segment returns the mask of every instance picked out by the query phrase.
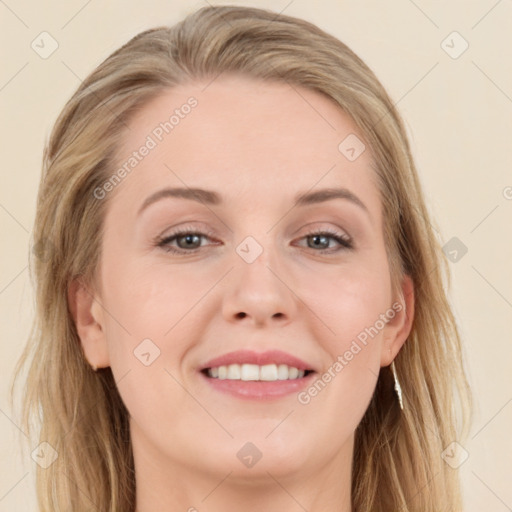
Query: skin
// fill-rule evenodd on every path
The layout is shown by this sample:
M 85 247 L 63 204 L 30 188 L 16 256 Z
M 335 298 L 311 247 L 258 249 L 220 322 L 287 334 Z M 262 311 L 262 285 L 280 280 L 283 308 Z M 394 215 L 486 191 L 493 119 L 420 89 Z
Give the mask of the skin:
M 221 76 L 210 84 L 195 82 L 166 91 L 149 103 L 133 118 L 119 154 L 120 163 L 142 145 L 154 128 L 194 95 L 199 104 L 162 140 L 110 194 L 105 220 L 101 260 L 95 288 L 78 283 L 71 297 L 77 328 L 87 360 L 98 367 L 110 366 L 129 412 L 137 483 L 137 511 L 167 510 L 230 511 L 350 511 L 351 464 L 355 429 L 365 413 L 375 387 L 380 367 L 390 365 L 410 332 L 414 308 L 411 279 L 403 278 L 402 296 L 393 297 L 382 227 L 381 203 L 368 148 L 352 163 L 337 148 L 346 135 L 359 133 L 351 119 L 332 102 L 316 92 L 279 83 L 266 84 L 236 76 Z M 365 328 L 371 326 L 398 301 L 403 307 L 307 406 L 298 402 L 297 393 L 277 399 L 262 401 L 241 400 L 213 389 L 198 375 L 198 367 L 211 358 L 239 349 L 266 350 L 281 349 L 310 363 L 323 374 Z M 182 198 L 163 198 L 137 214 L 146 198 L 162 188 L 171 187 L 198 187 L 218 192 L 224 199 L 220 205 L 208 205 Z M 213 235 L 191 242 L 200 249 L 192 254 L 171 254 L 155 244 L 154 239 L 184 225 Z M 365 204 L 367 211 L 347 199 L 335 199 L 317 204 L 293 207 L 295 194 L 330 187 L 346 187 Z M 346 249 L 329 237 L 319 249 L 308 234 L 315 228 L 330 229 L 353 240 L 353 249 Z M 147 367 L 134 356 L 134 349 L 147 337 L 159 348 L 161 354 Z M 263 252 L 250 265 L 240 257 L 235 248 L 249 235 L 261 245 Z M 251 469 L 239 461 L 236 453 L 250 440 L 264 454 Z M 190 251 L 183 239 L 170 243 L 175 248 Z M 320 253 L 325 246 L 331 254 Z

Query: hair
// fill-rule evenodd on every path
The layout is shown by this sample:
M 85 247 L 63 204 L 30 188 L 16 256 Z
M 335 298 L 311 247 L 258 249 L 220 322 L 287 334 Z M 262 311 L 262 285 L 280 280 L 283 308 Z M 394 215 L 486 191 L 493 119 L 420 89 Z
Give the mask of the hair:
M 30 267 L 35 289 L 36 313 L 31 335 L 17 366 L 12 390 L 23 368 L 27 367 L 21 421 L 32 437 L 35 423 L 39 442 L 47 441 L 59 455 L 48 469 L 36 468 L 37 500 L 41 511 L 90 510 L 133 512 L 135 505 L 135 476 L 127 412 L 109 367 L 93 373 L 85 358 L 67 298 L 71 281 L 80 279 L 87 283 L 94 282 L 101 254 L 102 225 L 109 197 L 98 201 L 93 191 L 112 175 L 128 121 L 153 98 L 175 86 L 201 80 L 210 81 L 224 73 L 307 88 L 328 97 L 353 119 L 371 152 L 375 180 L 381 195 L 384 234 L 393 288 L 397 292 L 404 274 L 410 276 L 414 285 L 415 310 L 411 333 L 394 361 L 406 406 L 401 410 L 393 390 L 393 379 L 389 366 L 381 369 L 373 398 L 356 431 L 352 472 L 352 512 L 430 512 L 462 510 L 459 475 L 440 457 L 446 446 L 467 436 L 471 402 L 458 329 L 447 295 L 450 284 L 449 266 L 433 230 L 402 120 L 392 101 L 369 67 L 342 42 L 307 21 L 257 8 L 220 6 L 202 8 L 172 27 L 160 27 L 141 32 L 105 59 L 80 85 L 59 115 L 45 148 L 33 235 L 35 248 Z

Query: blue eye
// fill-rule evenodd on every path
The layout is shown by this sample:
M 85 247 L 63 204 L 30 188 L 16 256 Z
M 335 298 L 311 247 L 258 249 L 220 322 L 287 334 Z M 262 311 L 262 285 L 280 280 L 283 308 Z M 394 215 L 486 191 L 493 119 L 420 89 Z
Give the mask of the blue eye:
M 311 239 L 313 245 L 308 247 L 315 248 L 321 247 L 322 251 L 316 251 L 322 253 L 327 252 L 337 252 L 340 250 L 353 248 L 352 240 L 349 236 L 335 231 L 326 230 L 320 230 L 310 233 L 304 237 L 309 240 Z M 329 248 L 329 239 L 336 241 L 341 247 L 339 248 Z
M 157 240 L 157 246 L 162 248 L 167 252 L 179 254 L 188 253 L 188 254 L 195 253 L 201 246 L 201 238 L 210 238 L 211 233 L 204 233 L 190 229 L 180 229 L 164 237 Z M 176 240 L 178 247 L 169 245 Z
M 203 238 L 211 239 L 212 233 L 205 233 L 186 228 L 172 233 L 156 240 L 156 245 L 167 252 L 175 254 L 195 254 L 201 247 L 201 242 Z M 347 249 L 353 249 L 353 244 L 351 239 L 348 235 L 324 229 L 312 232 L 301 238 L 303 239 L 312 240 L 311 246 L 308 242 L 308 247 L 322 254 L 327 253 L 332 253 Z M 330 240 L 334 240 L 340 247 L 329 247 Z M 171 244 L 175 241 L 177 246 Z

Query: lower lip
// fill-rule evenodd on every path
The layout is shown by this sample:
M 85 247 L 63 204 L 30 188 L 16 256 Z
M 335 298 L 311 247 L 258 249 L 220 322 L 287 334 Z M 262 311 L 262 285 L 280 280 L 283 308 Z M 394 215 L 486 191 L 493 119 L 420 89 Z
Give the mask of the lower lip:
M 297 393 L 307 386 L 314 377 L 315 373 L 311 373 L 302 378 L 290 380 L 274 381 L 247 381 L 211 378 L 200 372 L 201 377 L 206 380 L 208 384 L 218 391 L 229 394 L 238 398 L 249 400 L 269 400 L 283 397 L 292 394 Z

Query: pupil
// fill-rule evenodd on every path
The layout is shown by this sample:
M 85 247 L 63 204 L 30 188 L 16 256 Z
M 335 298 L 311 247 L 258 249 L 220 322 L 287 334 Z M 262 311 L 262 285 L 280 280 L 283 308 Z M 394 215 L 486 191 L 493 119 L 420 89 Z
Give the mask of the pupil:
M 186 241 L 186 245 L 194 244 L 194 238 L 197 238 L 197 235 L 189 234 L 183 237 L 185 240 Z
M 315 246 L 324 245 L 325 247 L 325 241 L 326 237 L 322 235 L 314 235 L 313 237 Z M 323 239 L 324 241 L 324 243 L 319 242 L 320 239 Z

